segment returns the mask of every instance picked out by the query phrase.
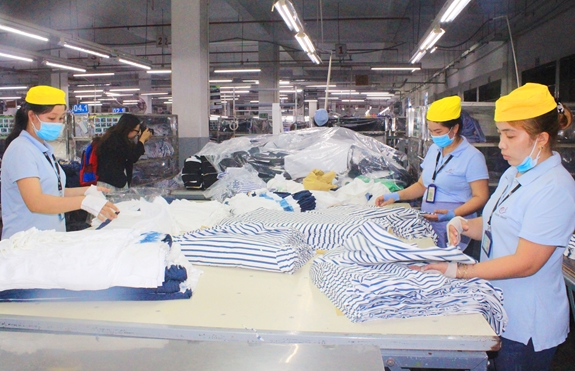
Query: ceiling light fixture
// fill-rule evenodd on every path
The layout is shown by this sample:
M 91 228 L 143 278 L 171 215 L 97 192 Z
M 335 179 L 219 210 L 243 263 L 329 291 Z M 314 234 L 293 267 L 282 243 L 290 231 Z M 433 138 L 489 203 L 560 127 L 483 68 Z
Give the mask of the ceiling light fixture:
M 7 86 L 3 87 L 0 87 L 0 90 L 23 90 L 29 88 L 26 86 Z
M 74 77 L 89 77 L 106 76 L 113 76 L 116 74 L 112 72 L 107 72 L 105 73 L 93 73 L 77 74 L 73 74 Z
M 105 90 L 76 90 L 72 92 L 76 94 L 78 93 L 82 94 L 83 93 L 100 93 L 104 91 Z
M 418 50 L 412 57 L 410 61 L 410 63 L 414 64 L 419 62 L 427 52 L 428 51 L 422 50 Z
M 308 57 L 316 64 L 321 64 L 321 58 L 315 53 L 311 53 L 313 54 L 308 53 Z
M 447 2 L 442 9 L 447 8 L 443 14 L 440 18 L 440 23 L 445 23 L 453 21 L 459 14 L 467 5 L 471 0 L 452 0 L 448 6 Z
M 117 88 L 113 89 L 109 89 L 110 92 L 121 92 L 134 91 L 138 91 L 141 89 L 139 88 Z
M 42 41 L 47 42 L 49 41 L 49 39 L 45 37 L 30 33 L 4 25 L 0 25 L 0 30 L 2 30 L 24 36 Z
M 150 93 L 143 93 L 139 94 L 142 96 L 146 96 L 163 95 L 167 95 L 170 93 L 166 92 L 152 92 Z
M 295 32 L 299 32 L 303 30 L 303 26 L 293 5 L 290 0 L 279 0 L 273 4 L 272 10 L 277 9 L 280 15 L 290 30 Z
M 118 62 L 126 64 L 140 68 L 148 70 L 151 70 L 151 67 L 140 63 L 135 62 L 120 58 L 117 58 Z
M 209 80 L 209 83 L 230 83 L 234 81 L 231 79 L 221 79 L 219 80 Z
M 315 48 L 311 40 L 308 35 L 304 32 L 300 31 L 295 36 L 296 39 L 304 51 L 309 54 L 314 54 L 315 52 Z
M 149 71 L 145 71 L 149 74 L 170 74 L 173 72 L 170 70 L 147 70 Z
M 445 32 L 446 31 L 439 27 L 434 27 L 422 43 L 419 48 L 421 50 L 427 50 L 433 47 L 438 40 L 442 37 Z
M 228 69 L 214 70 L 214 73 L 250 73 L 261 72 L 261 68 L 254 68 L 252 69 Z
M 410 65 L 405 65 L 403 66 L 389 66 L 375 67 L 371 67 L 371 70 L 378 71 L 404 71 L 408 70 L 411 71 L 416 70 L 420 70 L 421 66 L 420 65 L 416 66 Z
M 105 54 L 95 51 L 81 47 L 69 44 L 65 42 L 61 45 L 67 48 L 86 53 L 98 56 L 102 58 L 110 58 L 110 55 Z
M 7 97 L 0 97 L 0 100 L 15 100 L 22 99 L 22 97 L 18 96 L 9 96 Z
M 3 57 L 18 60 L 29 62 L 33 62 L 34 60 L 30 58 L 22 57 L 10 54 L 0 52 L 0 57 Z
M 44 61 L 43 64 L 50 67 L 63 69 L 76 71 L 85 73 L 86 71 L 86 69 L 75 67 L 70 66 L 57 63 L 50 62 L 48 61 Z

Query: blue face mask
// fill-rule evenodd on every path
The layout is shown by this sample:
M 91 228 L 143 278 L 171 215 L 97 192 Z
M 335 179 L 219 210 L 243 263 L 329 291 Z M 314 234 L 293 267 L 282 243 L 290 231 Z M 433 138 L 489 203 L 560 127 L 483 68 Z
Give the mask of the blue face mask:
M 41 126 L 39 130 L 36 129 L 35 125 L 32 126 L 37 136 L 42 139 L 48 141 L 53 141 L 57 139 L 61 133 L 63 128 L 63 124 L 61 123 L 44 122 L 40 120 L 36 114 L 36 116 L 40 122 Z
M 443 148 L 444 148 L 450 145 L 454 142 L 454 138 L 450 138 L 449 135 L 452 129 L 450 129 L 447 134 L 436 136 L 431 135 L 433 141 L 438 147 Z
M 535 159 L 534 160 L 531 156 L 534 151 L 537 144 L 537 141 L 536 141 L 529 155 L 524 159 L 522 163 L 516 166 L 517 169 L 519 173 L 524 173 L 536 166 L 541 153 L 541 148 L 539 151 Z

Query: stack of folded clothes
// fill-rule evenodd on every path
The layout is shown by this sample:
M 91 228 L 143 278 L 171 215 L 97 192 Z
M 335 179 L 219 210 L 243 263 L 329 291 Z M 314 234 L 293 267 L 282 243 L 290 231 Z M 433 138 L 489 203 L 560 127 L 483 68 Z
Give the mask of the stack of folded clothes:
M 201 273 L 188 262 L 181 252 L 178 244 L 173 243 L 170 235 L 153 232 L 141 233 L 135 230 L 118 229 L 114 230 L 88 230 L 73 232 L 40 231 L 34 228 L 14 235 L 9 239 L 0 241 L 0 301 L 72 301 L 117 300 L 162 300 L 190 298 Z

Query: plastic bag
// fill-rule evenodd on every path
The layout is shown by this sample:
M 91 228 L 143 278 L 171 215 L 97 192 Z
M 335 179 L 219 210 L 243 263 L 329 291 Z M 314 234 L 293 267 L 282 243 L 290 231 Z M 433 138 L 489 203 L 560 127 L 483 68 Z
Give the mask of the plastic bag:
M 246 193 L 253 190 L 264 188 L 266 188 L 266 183 L 258 176 L 258 172 L 248 164 L 247 164 L 240 168 L 229 168 L 224 172 L 218 175 L 218 180 L 204 192 L 206 197 L 212 199 L 222 202 L 227 198 L 230 198 L 239 193 Z

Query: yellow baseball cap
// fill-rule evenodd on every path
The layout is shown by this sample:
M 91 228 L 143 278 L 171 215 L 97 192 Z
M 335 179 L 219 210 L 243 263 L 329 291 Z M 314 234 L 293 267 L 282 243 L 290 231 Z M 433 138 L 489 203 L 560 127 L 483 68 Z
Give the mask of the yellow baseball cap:
M 427 110 L 426 119 L 430 121 L 441 123 L 459 118 L 461 113 L 461 98 L 458 96 L 449 96 L 436 101 L 431 104 Z
M 31 104 L 44 105 L 66 105 L 66 101 L 65 97 L 66 95 L 64 91 L 53 87 L 44 85 L 41 85 L 30 88 L 25 98 L 25 101 Z
M 526 83 L 526 84 L 514 90 L 510 93 L 498 99 L 495 104 L 495 111 L 494 120 L 497 122 L 504 122 L 521 120 L 538 117 L 557 108 L 557 104 L 554 98 L 550 93 L 548 87 L 544 85 L 535 83 Z

